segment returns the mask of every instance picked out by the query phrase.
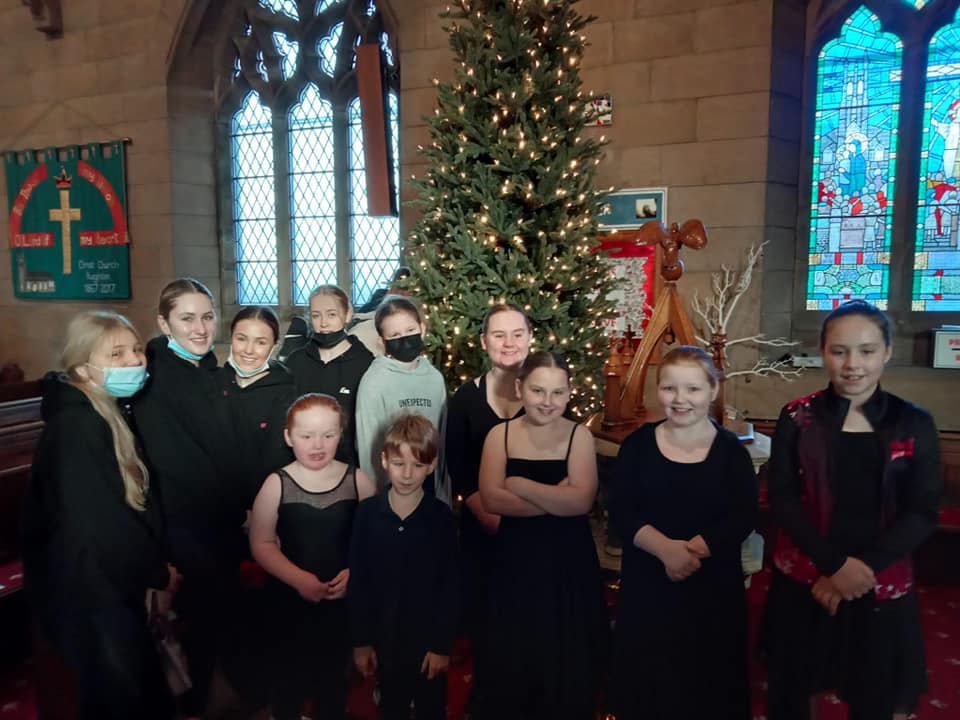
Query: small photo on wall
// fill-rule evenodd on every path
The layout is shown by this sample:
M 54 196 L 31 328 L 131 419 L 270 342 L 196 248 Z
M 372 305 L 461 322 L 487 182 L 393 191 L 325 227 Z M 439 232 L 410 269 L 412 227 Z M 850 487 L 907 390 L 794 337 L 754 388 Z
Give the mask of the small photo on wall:
M 605 196 L 604 201 L 604 210 L 598 217 L 599 230 L 606 233 L 615 230 L 637 230 L 645 223 L 652 221 L 665 222 L 666 212 L 667 192 L 666 188 L 633 188 L 616 191 Z
M 612 98 L 611 94 L 605 94 L 592 97 L 587 103 L 585 107 L 586 123 L 586 127 L 597 126 L 608 126 L 612 124 L 612 115 L 613 111 Z

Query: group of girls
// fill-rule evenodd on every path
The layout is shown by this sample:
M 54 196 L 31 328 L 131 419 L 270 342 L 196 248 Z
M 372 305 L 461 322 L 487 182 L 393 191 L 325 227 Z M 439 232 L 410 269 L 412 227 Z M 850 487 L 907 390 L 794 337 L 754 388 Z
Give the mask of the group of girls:
M 709 419 L 719 380 L 707 353 L 687 346 L 667 352 L 658 368 L 657 393 L 666 418 L 643 426 L 623 442 L 610 496 L 611 524 L 626 542 L 612 653 L 599 567 L 589 519 L 598 484 L 593 436 L 567 416 L 571 375 L 562 357 L 532 350 L 533 327 L 517 305 L 492 305 L 479 337 L 491 369 L 461 386 L 447 405 L 442 377 L 422 353 L 425 327 L 416 302 L 400 295 L 383 298 L 374 320 L 386 354 L 375 358 L 345 331 L 352 313 L 345 293 L 329 285 L 310 296 L 311 342 L 281 365 L 270 359 L 279 341 L 279 322 L 268 308 L 244 308 L 232 321 L 229 359 L 221 368 L 212 352 L 217 322 L 211 293 L 196 280 L 180 279 L 162 290 L 158 336 L 144 347 L 131 323 L 113 312 L 83 312 L 68 327 L 61 372 L 45 377 L 43 410 L 46 427 L 38 449 L 25 520 L 25 576 L 41 635 L 74 670 L 83 718 L 170 718 L 173 712 L 147 627 L 144 593 L 148 587 L 173 596 L 193 686 L 177 702 L 181 718 L 227 716 L 211 687 L 217 674 L 255 709 L 268 704 L 275 719 L 299 717 L 304 700 L 311 699 L 316 717 L 344 717 L 350 648 L 358 671 L 378 676 L 384 718 L 442 718 L 456 595 L 451 585 L 460 566 L 463 617 L 473 652 L 472 718 L 591 719 L 612 657 L 608 702 L 618 718 L 749 718 L 748 648 L 740 544 L 756 523 L 757 495 L 751 459 L 736 437 Z M 770 498 L 781 531 L 761 639 L 768 664 L 771 720 L 808 718 L 818 694 L 835 689 L 857 720 L 888 719 L 912 711 L 925 687 L 923 649 L 909 556 L 935 525 L 940 489 L 936 431 L 928 414 L 878 387 L 891 344 L 886 316 L 866 303 L 852 302 L 828 315 L 820 342 L 830 383 L 825 390 L 787 405 L 778 422 L 771 463 Z M 248 551 L 270 577 L 261 605 L 239 603 L 238 568 Z M 232 675 L 223 657 L 265 629 L 248 653 L 260 660 L 254 673 Z M 447 506 L 446 474 L 461 503 L 459 564 Z

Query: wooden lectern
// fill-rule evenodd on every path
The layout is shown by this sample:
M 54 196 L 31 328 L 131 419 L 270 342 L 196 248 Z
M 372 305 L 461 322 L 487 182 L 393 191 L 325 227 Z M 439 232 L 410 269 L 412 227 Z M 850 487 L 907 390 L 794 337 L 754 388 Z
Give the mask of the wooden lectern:
M 628 339 L 624 354 L 619 351 L 619 339 L 614 339 L 605 371 L 606 379 L 604 412 L 587 423 L 597 437 L 618 443 L 638 426 L 650 419 L 644 403 L 644 389 L 648 368 L 656 359 L 662 342 L 698 345 L 694 330 L 681 299 L 677 284 L 683 272 L 683 264 L 679 257 L 681 248 L 701 249 L 707 245 L 706 231 L 701 220 L 691 219 L 679 226 L 675 222 L 668 230 L 658 222 L 648 222 L 635 231 L 617 233 L 623 239 L 631 238 L 638 245 L 659 245 L 660 271 L 663 285 L 656 299 L 653 312 L 635 354 Z M 625 361 L 630 363 L 624 368 Z

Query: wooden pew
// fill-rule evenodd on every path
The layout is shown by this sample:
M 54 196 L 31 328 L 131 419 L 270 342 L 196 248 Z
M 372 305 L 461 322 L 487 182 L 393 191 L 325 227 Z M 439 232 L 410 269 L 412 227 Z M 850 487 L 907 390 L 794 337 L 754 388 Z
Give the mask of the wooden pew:
M 0 382 L 0 638 L 0 669 L 18 664 L 29 652 L 31 627 L 25 594 L 20 592 L 23 586 L 22 565 L 20 558 L 20 521 L 24 495 L 28 487 L 34 450 L 40 436 L 43 425 L 40 414 L 40 382 Z
M 33 453 L 43 427 L 40 412 L 40 381 L 0 384 L 0 585 L 0 598 L 15 593 L 21 588 L 19 535 L 21 510 L 30 475 Z

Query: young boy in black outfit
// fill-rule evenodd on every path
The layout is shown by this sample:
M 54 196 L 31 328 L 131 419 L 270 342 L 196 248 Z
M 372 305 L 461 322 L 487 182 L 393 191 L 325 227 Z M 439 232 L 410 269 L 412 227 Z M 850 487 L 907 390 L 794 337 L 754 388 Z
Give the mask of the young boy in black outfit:
M 421 415 L 404 415 L 393 422 L 386 434 L 380 460 L 390 482 L 388 492 L 363 500 L 356 513 L 353 524 L 347 597 L 355 664 L 365 677 L 377 672 L 381 696 L 380 708 L 383 720 L 410 720 L 412 701 L 417 720 L 445 720 L 446 714 L 447 670 L 458 610 L 458 580 L 455 521 L 452 512 L 440 499 L 424 495 L 423 482 L 435 470 L 439 446 L 439 433 L 430 421 Z

